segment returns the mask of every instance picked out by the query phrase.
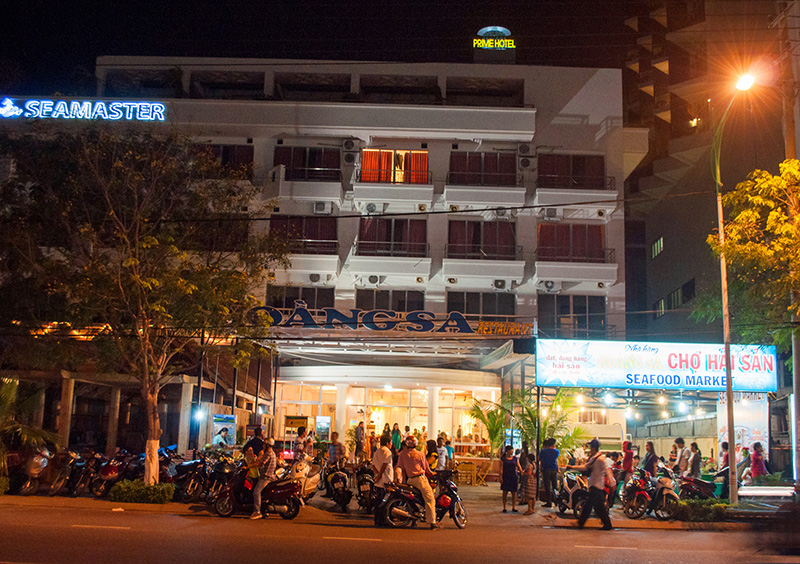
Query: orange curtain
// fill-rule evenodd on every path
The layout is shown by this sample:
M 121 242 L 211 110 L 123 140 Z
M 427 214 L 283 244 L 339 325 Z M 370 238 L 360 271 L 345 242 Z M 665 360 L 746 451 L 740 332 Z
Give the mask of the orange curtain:
M 428 153 L 414 151 L 409 154 L 408 162 L 406 169 L 410 177 L 409 182 L 415 184 L 428 184 Z
M 365 149 L 362 151 L 361 172 L 361 182 L 375 182 L 379 180 L 379 175 L 381 151 L 373 149 Z

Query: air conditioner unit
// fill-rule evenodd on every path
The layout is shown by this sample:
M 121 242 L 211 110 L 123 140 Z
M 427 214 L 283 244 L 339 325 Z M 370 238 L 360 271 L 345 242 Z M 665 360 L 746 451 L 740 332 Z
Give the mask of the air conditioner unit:
M 364 206 L 364 210 L 369 214 L 382 213 L 384 210 L 384 206 L 382 203 L 374 202 L 367 202 Z
M 534 161 L 532 157 L 520 157 L 518 160 L 518 166 L 519 170 L 528 170 L 532 168 Z
M 332 213 L 332 203 L 328 201 L 315 201 L 313 208 L 313 213 L 316 214 L 328 215 Z
M 358 157 L 358 153 L 356 152 L 346 152 L 343 157 L 344 163 L 350 165 L 354 165 L 357 163 Z
M 459 207 L 456 205 L 450 205 L 449 207 L 449 211 L 452 212 L 457 212 L 459 211 Z
M 541 208 L 540 213 L 541 217 L 546 221 L 560 221 L 563 215 L 563 211 L 561 208 L 549 207 L 544 207 L 546 208 Z
M 457 284 L 457 278 L 452 277 L 447 279 L 447 283 L 451 285 L 453 285 Z
M 363 287 L 368 288 L 376 288 L 385 281 L 386 277 L 372 274 L 374 275 L 361 275 L 361 283 Z
M 493 285 L 494 289 L 499 290 L 504 290 L 511 284 L 507 284 L 507 281 L 503 279 L 496 279 L 493 281 Z
M 558 281 L 548 280 L 539 280 L 536 285 L 538 289 L 546 293 L 560 293 L 562 286 L 562 282 Z
M 606 211 L 604 210 L 598 210 L 597 213 L 597 217 L 602 218 L 604 218 L 606 215 Z
M 522 143 L 518 145 L 517 150 L 517 154 L 522 155 L 531 155 L 532 153 L 530 144 L 526 143 Z
M 309 280 L 313 283 L 319 283 L 321 279 L 321 275 L 318 273 L 313 273 L 309 275 Z
M 347 139 L 342 142 L 343 157 L 344 163 L 350 165 L 354 165 L 357 163 L 360 152 L 360 144 L 358 139 Z
M 343 141 L 342 148 L 345 151 L 357 151 L 359 147 L 357 139 L 347 139 Z
M 507 218 L 509 215 L 508 210 L 504 208 L 499 208 L 494 210 L 494 215 L 498 218 Z

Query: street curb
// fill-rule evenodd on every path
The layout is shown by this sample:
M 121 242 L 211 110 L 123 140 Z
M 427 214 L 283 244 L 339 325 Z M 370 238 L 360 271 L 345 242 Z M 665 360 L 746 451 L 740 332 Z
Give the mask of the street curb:
M 615 529 L 634 530 L 689 530 L 726 532 L 735 531 L 739 532 L 752 530 L 752 526 L 747 523 L 713 522 L 691 522 L 669 521 L 660 522 L 654 521 L 639 521 L 627 519 L 625 520 L 616 520 L 612 522 Z M 577 522 L 558 518 L 545 525 L 557 528 L 578 528 Z M 599 528 L 602 524 L 599 519 L 589 519 L 586 524 L 587 529 Z
M 189 506 L 177 503 L 155 504 L 115 502 L 88 498 L 46 498 L 39 496 L 26 498 L 14 496 L 0 496 L 0 507 L 11 507 L 49 509 L 67 509 L 118 510 L 152 513 L 161 513 L 177 515 L 204 515 L 206 511 L 192 511 Z

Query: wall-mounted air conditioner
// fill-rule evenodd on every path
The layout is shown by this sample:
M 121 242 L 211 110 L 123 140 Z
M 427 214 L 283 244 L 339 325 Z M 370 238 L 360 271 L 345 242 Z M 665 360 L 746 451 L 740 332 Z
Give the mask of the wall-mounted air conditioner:
M 551 207 L 545 207 L 541 208 L 539 213 L 541 218 L 546 221 L 561 221 L 563 215 L 563 211 L 561 208 Z
M 545 293 L 552 293 L 554 294 L 559 293 L 562 289 L 562 281 L 544 280 L 539 280 L 536 285 L 538 290 Z
M 313 212 L 314 214 L 329 215 L 332 213 L 332 203 L 328 201 L 314 201 Z

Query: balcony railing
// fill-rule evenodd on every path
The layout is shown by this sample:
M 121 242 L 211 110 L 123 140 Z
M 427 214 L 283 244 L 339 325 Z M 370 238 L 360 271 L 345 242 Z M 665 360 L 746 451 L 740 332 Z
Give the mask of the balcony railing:
M 337 182 L 341 182 L 341 170 L 337 168 L 287 168 L 285 170 L 285 180 L 290 181 L 312 181 Z
M 548 262 L 595 263 L 601 263 L 610 264 L 615 262 L 615 249 L 604 248 L 593 249 L 568 247 L 566 246 L 539 246 L 536 251 L 535 261 Z
M 545 338 L 587 339 L 592 340 L 605 340 L 616 336 L 616 326 L 612 325 L 606 325 L 604 321 L 600 324 L 602 326 L 570 325 L 570 324 L 555 326 L 543 323 L 540 318 L 538 329 L 540 337 Z
M 300 239 L 293 239 L 288 242 L 288 250 L 290 254 L 317 255 L 338 255 L 338 241 L 334 240 Z
M 496 260 L 521 260 L 522 250 L 522 246 L 506 245 L 485 245 L 463 244 L 448 244 L 446 247 L 446 256 L 450 259 L 473 259 Z
M 391 169 L 357 169 L 357 181 L 367 183 L 407 184 L 432 184 L 432 173 L 428 171 L 407 171 Z
M 498 173 L 476 172 L 462 172 L 450 171 L 447 176 L 447 185 L 474 186 L 514 187 L 522 187 L 522 175 L 514 173 Z
M 586 176 L 564 175 L 544 175 L 540 174 L 537 179 L 537 188 L 575 189 L 578 190 L 615 190 L 615 178 L 607 176 Z
M 427 243 L 396 242 L 378 241 L 356 241 L 354 245 L 356 256 L 379 256 L 402 257 L 425 257 L 429 256 L 428 252 L 429 246 Z

